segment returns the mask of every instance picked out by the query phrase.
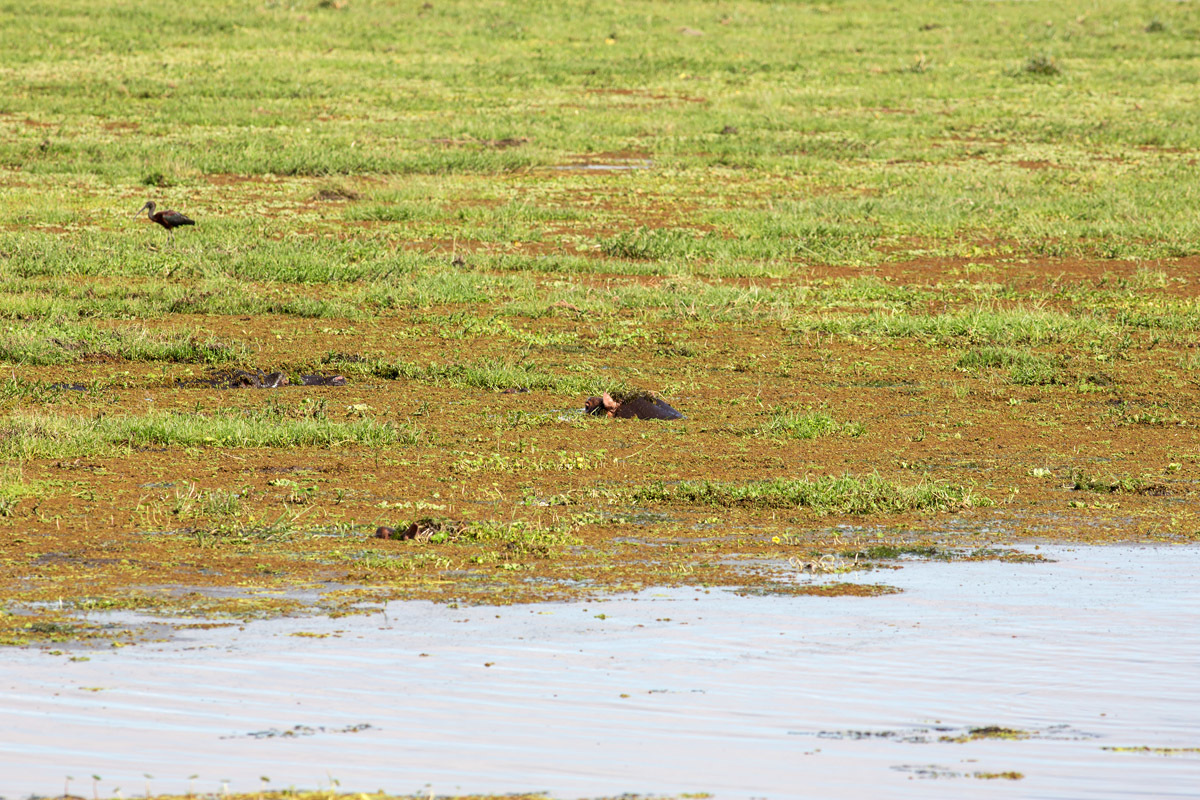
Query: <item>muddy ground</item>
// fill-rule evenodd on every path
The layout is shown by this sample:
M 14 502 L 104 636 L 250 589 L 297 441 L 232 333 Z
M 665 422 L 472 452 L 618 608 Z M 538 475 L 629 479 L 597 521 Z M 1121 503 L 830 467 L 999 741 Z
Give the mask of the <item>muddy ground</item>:
M 919 337 L 854 337 L 795 327 L 781 319 L 725 319 L 685 306 L 667 315 L 624 309 L 598 314 L 549 299 L 532 313 L 500 315 L 501 302 L 374 309 L 351 318 L 274 315 L 168 314 L 136 321 L 153 331 L 186 328 L 247 347 L 234 365 L 133 361 L 95 352 L 68 366 L 9 365 L 9 413 L 95 418 L 165 412 L 199 415 L 252 413 L 284 419 L 373 420 L 405 432 L 389 446 L 248 447 L 217 440 L 186 446 L 115 442 L 99 452 L 11 461 L 6 479 L 18 485 L 0 518 L 0 587 L 9 613 L 0 620 L 5 642 L 42 642 L 92 636 L 121 643 L 134 634 L 93 628 L 80 615 L 93 608 L 140 608 L 248 615 L 315 608 L 340 614 L 370 599 L 425 598 L 451 602 L 524 602 L 669 583 L 778 587 L 800 578 L 877 564 L 904 552 L 936 557 L 996 557 L 998 545 L 1017 542 L 1196 541 L 1199 456 L 1195 412 L 1200 396 L 1195 343 L 1131 327 L 1124 343 L 1107 351 L 1068 343 L 1038 348 L 1058 369 L 1047 383 L 1020 384 L 1003 370 L 962 368 L 967 347 Z M 884 288 L 917 289 L 931 296 L 921 314 L 947 314 L 974 307 L 968 280 L 1005 285 L 1009 299 L 991 305 L 1082 314 L 1093 293 L 1151 273 L 1164 279 L 1141 289 L 1171 302 L 1195 304 L 1200 259 L 1153 262 L 1040 258 L 992 241 L 981 258 L 907 260 L 860 267 L 793 266 L 790 276 L 769 278 L 690 277 L 682 287 L 737 286 L 749 293 L 867 278 Z M 731 482 L 872 475 L 905 487 L 928 482 L 962 487 L 975 499 L 958 507 L 903 513 L 837 515 L 800 507 L 633 502 L 639 487 L 689 480 Z M 495 364 L 655 391 L 686 417 L 671 421 L 598 418 L 582 412 L 588 394 L 522 385 L 471 385 L 445 372 L 394 376 L 371 366 L 386 363 L 422 365 Z M 508 533 L 475 540 L 391 541 L 373 536 L 379 526 L 402 527 L 424 517 L 499 526 Z M 597 297 L 631 285 L 668 288 L 677 277 L 605 273 L 602 253 L 595 272 L 536 276 L 545 287 L 566 285 Z M 825 412 L 838 426 L 826 435 L 800 440 L 770 433 L 767 422 L 781 410 Z M 446 269 L 472 270 L 472 253 L 499 246 L 454 239 L 452 247 L 438 241 L 402 241 L 397 249 L 445 250 Z M 599 234 L 583 222 L 538 247 L 570 253 L 578 236 Z M 229 380 L 233 369 L 264 377 L 280 371 L 289 383 Z M 303 375 L 344 376 L 345 385 L 303 385 Z M 79 277 L 97 289 L 138 278 Z M 868 313 L 851 301 L 828 310 L 847 317 Z M 321 296 L 329 286 L 296 285 L 289 294 Z M 161 231 L 143 229 L 149 248 L 165 247 Z M 351 223 L 313 223 L 355 236 Z M 117 330 L 131 321 L 107 318 L 96 323 Z M 249 290 L 266 293 L 278 287 L 245 282 Z

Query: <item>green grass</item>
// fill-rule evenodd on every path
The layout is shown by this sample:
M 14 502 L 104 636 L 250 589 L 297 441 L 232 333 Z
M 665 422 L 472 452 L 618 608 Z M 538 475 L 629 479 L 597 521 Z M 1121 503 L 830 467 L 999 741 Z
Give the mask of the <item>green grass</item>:
M 0 474 L 0 517 L 7 517 L 12 515 L 18 501 L 26 498 L 45 496 L 52 493 L 54 484 L 46 481 L 27 480 L 19 473 L 14 473 L 6 467 Z
M 194 330 L 167 332 L 151 331 L 140 325 L 127 325 L 114 329 L 101 329 L 92 324 L 75 322 L 40 322 L 11 324 L 0 330 L 0 361 L 34 365 L 69 364 L 96 357 L 115 357 L 133 361 L 157 361 L 214 364 L 225 363 L 246 356 L 246 346 L 203 336 Z
M 391 362 L 384 360 L 363 360 L 336 353 L 329 353 L 323 362 L 348 374 L 365 374 L 392 380 L 401 379 L 434 385 L 442 385 L 498 391 L 509 390 L 545 390 L 568 394 L 592 394 L 619 388 L 614 384 L 601 379 L 572 375 L 557 375 L 541 371 L 529 365 L 500 360 L 424 365 L 407 362 Z
M 7 405 L 19 404 L 28 402 L 45 403 L 58 398 L 64 390 L 62 387 L 56 386 L 40 381 L 31 381 L 13 377 L 0 382 L 0 403 Z
M 792 324 L 796 333 L 823 332 L 846 336 L 870 336 L 884 338 L 917 338 L 941 343 L 960 342 L 1011 345 L 1023 344 L 1034 345 L 1075 341 L 1082 338 L 1093 339 L 1112 334 L 1116 327 L 1104 318 L 1093 314 L 1079 315 L 1031 309 L 1001 310 L 978 308 L 937 315 L 909 315 L 872 313 L 864 316 L 831 317 L 803 319 Z
M 1139 478 L 1127 477 L 1114 477 L 1100 478 L 1089 476 L 1082 471 L 1076 470 L 1071 475 L 1072 488 L 1077 491 L 1087 491 L 1103 493 L 1136 493 L 1146 485 L 1145 481 Z
M 137 415 L 103 416 L 87 419 L 37 414 L 12 414 L 0 419 L 0 454 L 9 459 L 66 458 L 154 446 L 179 446 L 243 448 L 250 447 L 328 447 L 354 445 L 376 448 L 400 444 L 415 444 L 422 438 L 419 432 L 409 428 L 367 419 L 345 422 L 311 418 L 280 418 L 269 413 L 256 415 L 235 411 L 226 415 L 212 416 L 159 412 Z
M 203 519 L 228 519 L 236 516 L 240 510 L 241 499 L 238 493 L 232 491 L 219 489 L 198 489 L 195 484 L 188 484 L 186 489 L 177 488 L 171 501 L 171 513 L 180 520 Z
M 555 548 L 581 544 L 581 540 L 570 534 L 566 528 L 550 529 L 535 526 L 525 522 L 516 521 L 508 523 L 492 522 L 479 522 L 466 525 L 455 540 L 466 543 L 478 543 L 501 547 L 507 552 L 514 555 L 532 555 L 545 556 L 551 554 Z
M 422 237 L 469 226 L 480 241 L 538 240 L 564 207 L 523 177 L 600 152 L 623 151 L 649 167 L 610 175 L 628 188 L 687 198 L 675 221 L 632 220 L 601 208 L 586 215 L 609 230 L 578 243 L 623 259 L 869 264 L 882 258 L 879 246 L 947 252 L 962 242 L 1008 239 L 1048 254 L 1141 257 L 1193 254 L 1200 246 L 1189 165 L 1165 148 L 1200 148 L 1200 125 L 1190 106 L 1196 76 L 1187 67 L 1200 24 L 1188 4 L 1147 10 L 1133 3 L 1101 9 L 1076 1 L 1048 9 L 1021 3 L 996 5 L 984 19 L 972 5 L 918 2 L 891 9 L 869 0 L 825 6 L 736 2 L 719 9 L 699 0 L 661 4 L 643 0 L 604 8 L 576 0 L 534 5 L 487 6 L 453 0 L 426 7 L 362 0 L 340 9 L 218 0 L 200 10 L 151 3 L 105 4 L 53 0 L 12 7 L 0 40 L 0 169 L 19 170 L 24 181 L 0 207 L 0 225 L 87 227 L 86 237 L 107 238 L 118 188 L 200 204 L 200 229 L 180 231 L 175 251 L 155 254 L 189 273 L 221 265 L 194 253 L 196 242 L 234 243 L 242 232 L 261 233 L 294 212 L 288 206 L 223 205 L 204 177 L 219 174 L 313 177 L 334 188 L 342 219 L 416 228 Z M 499 205 L 462 207 L 454 198 L 476 193 L 475 176 L 511 176 L 513 185 L 489 190 Z M 412 178 L 415 190 L 345 184 L 363 174 Z M 74 256 L 89 269 L 126 269 L 119 260 L 85 248 Z M 245 277 L 266 272 L 233 247 L 230 270 Z M 749 177 L 753 192 L 725 192 L 724 181 Z M 804 54 L 764 44 L 769 41 L 805 41 Z M 85 191 L 40 191 L 66 178 Z M 136 230 L 140 242 L 165 238 L 147 226 Z M 283 253 L 298 243 L 283 239 L 273 247 Z M 594 176 L 557 174 L 565 183 Z M 684 25 L 706 35 L 681 36 Z
M 824 477 L 813 479 L 778 479 L 739 484 L 704 481 L 685 481 L 674 484 L 660 483 L 634 490 L 631 498 L 635 502 L 675 503 L 724 507 L 745 506 L 771 508 L 807 508 L 819 514 L 882 514 L 922 510 L 950 510 L 993 505 L 989 499 L 975 494 L 968 488 L 927 481 L 912 485 L 901 485 L 874 475 L 860 477 L 845 475 L 839 477 Z
M 862 423 L 839 423 L 829 414 L 822 412 L 805 412 L 782 410 L 773 413 L 770 420 L 755 431 L 758 435 L 791 439 L 811 439 L 835 434 L 840 432 L 855 438 L 864 434 L 866 430 Z
M 375 571 L 510 568 L 556 546 L 586 567 L 573 581 L 633 580 L 620 560 L 629 531 L 661 543 L 677 523 L 600 513 L 611 505 L 678 503 L 775 527 L 805 509 L 828 515 L 965 509 L 990 503 L 971 488 L 981 469 L 1022 518 L 1045 505 L 1046 475 L 1031 486 L 1030 465 L 1060 464 L 1064 432 L 1080 431 L 1073 463 L 1109 463 L 1124 473 L 1150 475 L 1170 463 L 1190 480 L 1197 359 L 1186 350 L 1200 331 L 1192 258 L 1200 252 L 1196 51 L 1200 22 L 1194 3 L 971 3 L 850 1 L 820 4 L 701 0 L 519 3 L 274 0 L 167 5 L 146 0 L 45 0 L 4 5 L 0 40 L 0 453 L 33 481 L 67 478 L 88 491 L 48 503 L 9 499 L 10 523 L 35 529 L 58 514 L 95 516 L 87 492 L 127 497 L 143 479 L 118 484 L 78 456 L 122 457 L 147 447 L 206 485 L 147 503 L 154 531 L 196 520 L 240 548 L 239 529 L 281 537 L 296 520 L 274 522 L 279 502 L 357 535 L 385 509 L 421 508 L 463 519 L 494 503 L 496 520 L 438 548 L 372 543 L 328 557 Z M 658 391 L 689 417 L 682 426 L 562 415 L 589 395 L 635 387 Z M 336 371 L 351 379 L 337 390 L 208 391 L 217 366 L 299 374 Z M 343 446 L 349 479 L 264 479 L 258 461 L 305 460 L 283 448 Z M 1185 536 L 1186 509 L 1145 521 L 1134 506 L 1155 496 L 1122 497 L 1137 535 Z M 134 211 L 149 198 L 197 219 L 173 239 Z M 606 522 L 600 538 L 579 521 L 584 547 L 562 539 L 560 501 Z M 684 550 L 715 565 L 720 559 L 700 545 L 659 548 L 684 575 Z M 1080 477 L 1079 491 L 1131 491 Z M 14 592 L 32 589 L 13 565 Z M 921 468 L 947 482 L 905 478 Z
M 1066 383 L 1062 357 L 1041 355 L 1027 351 L 1000 347 L 985 347 L 972 350 L 964 354 L 955 365 L 960 369 L 975 370 L 999 367 L 1009 367 L 1010 380 L 1016 385 L 1042 385 Z

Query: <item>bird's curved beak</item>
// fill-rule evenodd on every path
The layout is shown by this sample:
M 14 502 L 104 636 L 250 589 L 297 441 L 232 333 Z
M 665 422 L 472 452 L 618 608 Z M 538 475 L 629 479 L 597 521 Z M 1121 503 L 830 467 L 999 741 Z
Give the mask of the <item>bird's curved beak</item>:
M 147 203 L 141 207 L 135 214 L 134 217 L 138 216 L 149 207 L 149 203 Z

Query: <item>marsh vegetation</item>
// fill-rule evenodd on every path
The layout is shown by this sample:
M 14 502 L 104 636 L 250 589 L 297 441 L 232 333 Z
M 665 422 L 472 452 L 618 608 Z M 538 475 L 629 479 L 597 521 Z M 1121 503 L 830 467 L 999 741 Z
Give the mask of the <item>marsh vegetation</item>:
M 301 604 L 261 591 L 330 584 L 320 608 L 350 608 L 365 599 L 416 597 L 513 602 L 675 583 L 751 586 L 795 577 L 787 558 L 895 547 L 975 548 L 1023 539 L 1195 541 L 1200 391 L 1200 229 L 1194 176 L 1200 145 L 1192 63 L 1200 22 L 1192 5 L 993 4 L 984 17 L 973 4 L 852 2 L 829 5 L 682 2 L 617 4 L 218 2 L 195 7 L 57 0 L 12 8 L 0 35 L 0 447 L 7 465 L 0 487 L 0 636 L 9 643 L 60 637 L 79 608 L 180 608 L 222 585 L 249 588 L 226 611 L 275 613 Z M 654 390 L 687 418 L 667 422 L 585 417 L 588 395 Z M 430 516 L 459 521 L 475 534 L 444 541 L 377 541 L 371 531 Z M 149 198 L 198 222 L 167 237 L 131 213 Z M 216 385 L 231 370 L 290 376 L 292 385 L 236 391 Z M 346 386 L 301 386 L 300 376 L 337 372 Z

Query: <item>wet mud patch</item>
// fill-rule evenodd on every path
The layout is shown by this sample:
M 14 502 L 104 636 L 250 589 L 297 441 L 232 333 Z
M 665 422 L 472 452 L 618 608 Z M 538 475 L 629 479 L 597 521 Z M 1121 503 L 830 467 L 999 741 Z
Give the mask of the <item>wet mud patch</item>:
M 801 584 L 777 582 L 765 582 L 736 591 L 738 595 L 771 596 L 856 597 L 874 597 L 902 592 L 901 588 L 882 584 L 842 583 Z
M 316 284 L 288 289 L 308 299 L 332 292 L 357 297 L 365 317 L 173 313 L 145 321 L 151 331 L 191 327 L 199 336 L 246 343 L 247 355 L 227 362 L 256 378 L 344 375 L 348 384 L 312 397 L 291 387 L 235 392 L 202 383 L 235 371 L 164 361 L 22 366 L 18 383 L 0 387 L 7 445 L 52 443 L 45 423 L 31 436 L 29 412 L 107 430 L 105 441 L 52 457 L 27 448 L 8 451 L 22 473 L 3 503 L 0 590 L 15 602 L 105 598 L 125 603 L 129 587 L 172 584 L 278 587 L 291 582 L 339 581 L 375 587 L 376 596 L 472 602 L 579 595 L 661 583 L 746 587 L 749 564 L 769 581 L 825 572 L 821 561 L 848 560 L 879 542 L 972 550 L 1022 542 L 1195 541 L 1195 468 L 1191 427 L 1165 423 L 1195 405 L 1190 350 L 1158 344 L 1132 324 L 1051 342 L 1042 355 L 1095 360 L 1094 370 L 1073 369 L 1070 383 L 1016 384 L 1000 369 L 963 371 L 959 359 L 980 344 L 965 333 L 942 350 L 912 337 L 843 332 L 836 326 L 878 307 L 917 308 L 937 286 L 951 287 L 950 309 L 969 307 L 979 291 L 1079 292 L 1077 306 L 1101 286 L 1140 281 L 1157 303 L 1195 294 L 1200 262 L 1185 259 L 1141 274 L 1132 262 L 999 261 L 984 279 L 963 259 L 792 273 L 771 278 L 573 273 L 536 260 L 446 272 L 441 261 L 422 297 L 390 284 Z M 302 420 L 319 414 L 347 426 L 317 445 L 259 447 L 229 435 L 146 442 L 115 432 L 113 417 L 136 417 L 140 425 L 192 417 Z M 467 541 L 391 542 L 370 537 L 381 526 L 402 529 L 424 516 L 559 531 L 580 541 L 545 557 Z M 591 420 L 577 409 L 581 400 L 630 384 L 653 386 L 687 417 L 666 424 Z M 862 434 L 796 438 L 761 434 L 785 410 L 862 423 Z M 777 294 L 802 289 L 830 306 L 806 334 L 793 336 Z M 593 200 L 674 215 L 669 186 L 652 198 L 622 199 L 602 186 Z M 74 554 L 88 567 L 71 580 L 67 564 L 29 563 L 49 553 Z M 905 566 L 914 555 L 875 559 L 879 567 Z M 1076 469 L 1095 487 L 1071 488 Z M 420 264 L 399 283 L 429 277 Z M 47 391 L 30 380 L 73 387 Z M 96 278 L 97 293 L 118 281 Z M 1109 403 L 1136 397 L 1137 408 Z M 139 531 L 176 531 L 156 539 Z

